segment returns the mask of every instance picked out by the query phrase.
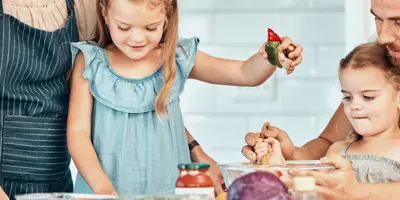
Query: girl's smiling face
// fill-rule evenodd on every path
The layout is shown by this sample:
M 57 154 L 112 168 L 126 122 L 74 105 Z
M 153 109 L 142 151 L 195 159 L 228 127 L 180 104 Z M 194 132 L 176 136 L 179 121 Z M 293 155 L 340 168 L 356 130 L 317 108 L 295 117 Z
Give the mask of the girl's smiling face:
M 108 26 L 112 40 L 115 46 L 122 51 L 125 55 L 131 59 L 138 60 L 144 58 L 153 50 L 159 46 L 163 33 L 164 25 L 166 17 L 165 10 L 165 4 L 159 0 L 157 4 L 152 1 L 140 1 L 116 0 L 111 0 L 108 8 L 103 10 L 103 16 Z

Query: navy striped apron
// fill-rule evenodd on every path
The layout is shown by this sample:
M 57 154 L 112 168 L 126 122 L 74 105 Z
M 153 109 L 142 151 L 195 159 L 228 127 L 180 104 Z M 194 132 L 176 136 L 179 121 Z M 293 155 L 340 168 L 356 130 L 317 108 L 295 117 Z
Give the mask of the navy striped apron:
M 0 0 L 0 137 L 0 183 L 3 189 L 12 199 L 18 194 L 52 192 L 72 192 L 73 186 L 69 168 L 70 160 L 66 143 L 66 120 L 68 107 L 69 91 L 66 80 L 66 73 L 71 64 L 70 42 L 79 41 L 78 29 L 73 6 L 73 0 L 67 0 L 69 18 L 65 27 L 52 32 L 48 32 L 30 27 L 17 19 L 4 13 L 2 7 L 2 0 Z

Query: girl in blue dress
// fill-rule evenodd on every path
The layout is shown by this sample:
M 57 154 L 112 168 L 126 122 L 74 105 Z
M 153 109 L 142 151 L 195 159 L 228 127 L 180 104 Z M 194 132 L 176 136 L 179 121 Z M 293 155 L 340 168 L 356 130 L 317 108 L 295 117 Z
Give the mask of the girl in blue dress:
M 199 38 L 178 39 L 178 9 L 177 0 L 150 0 L 146 1 L 110 0 L 99 0 L 97 4 L 98 26 L 96 41 L 73 43 L 72 50 L 74 61 L 67 132 L 68 148 L 79 172 L 76 180 L 75 193 L 86 193 L 107 194 L 116 193 L 125 195 L 148 194 L 170 194 L 174 192 L 178 171 L 177 164 L 191 162 L 188 143 L 179 102 L 179 98 L 186 80 L 190 78 L 214 84 L 246 86 L 254 86 L 262 84 L 272 75 L 276 68 L 268 62 L 266 52 L 261 50 L 245 61 L 230 60 L 215 58 L 197 50 Z M 292 68 L 300 63 L 302 49 L 299 45 L 297 50 L 288 55 L 293 59 Z M 290 39 L 285 37 L 280 48 L 284 49 L 292 43 Z

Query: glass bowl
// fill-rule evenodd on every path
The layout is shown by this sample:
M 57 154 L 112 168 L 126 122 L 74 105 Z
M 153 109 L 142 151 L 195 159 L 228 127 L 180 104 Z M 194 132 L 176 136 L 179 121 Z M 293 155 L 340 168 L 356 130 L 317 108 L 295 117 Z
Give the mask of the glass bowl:
M 217 164 L 221 168 L 222 174 L 227 188 L 232 184 L 233 180 L 234 181 L 238 178 L 252 172 L 259 171 L 264 171 L 272 173 L 279 177 L 288 175 L 288 171 L 292 168 L 296 168 L 301 171 L 322 171 L 329 172 L 335 170 L 334 166 L 321 164 L 319 160 L 295 160 L 291 161 L 286 161 L 284 165 L 277 165 L 263 166 L 258 164 L 250 163 L 239 163 Z

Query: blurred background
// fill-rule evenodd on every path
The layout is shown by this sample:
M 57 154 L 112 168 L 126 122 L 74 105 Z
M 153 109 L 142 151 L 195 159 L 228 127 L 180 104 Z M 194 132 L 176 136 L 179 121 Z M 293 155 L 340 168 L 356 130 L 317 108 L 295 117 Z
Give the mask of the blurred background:
M 200 50 L 217 57 L 235 59 L 246 59 L 256 52 L 267 39 L 267 28 L 271 28 L 282 36 L 288 36 L 304 47 L 303 61 L 289 77 L 284 71 L 278 69 L 266 83 L 258 87 L 237 87 L 212 85 L 192 80 L 188 80 L 181 98 L 181 104 L 186 126 L 191 133 L 199 142 L 205 151 L 219 163 L 224 163 L 246 161 L 241 152 L 246 133 L 260 131 L 262 124 L 267 121 L 284 130 L 289 134 L 295 144 L 300 146 L 319 135 L 326 125 L 341 101 L 342 96 L 340 92 L 337 75 L 338 65 L 341 58 L 355 46 L 373 38 L 375 27 L 372 15 L 370 13 L 370 0 L 227 0 L 179 0 L 180 12 L 180 37 L 200 37 Z M 72 163 L 71 168 L 75 178 L 76 170 Z

